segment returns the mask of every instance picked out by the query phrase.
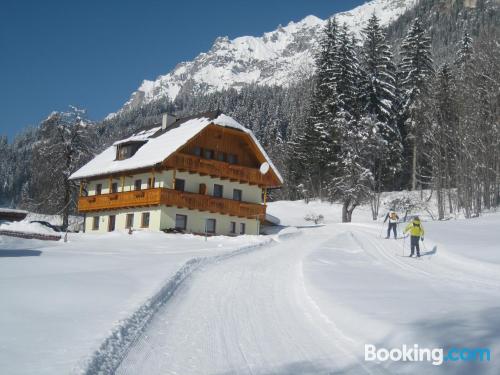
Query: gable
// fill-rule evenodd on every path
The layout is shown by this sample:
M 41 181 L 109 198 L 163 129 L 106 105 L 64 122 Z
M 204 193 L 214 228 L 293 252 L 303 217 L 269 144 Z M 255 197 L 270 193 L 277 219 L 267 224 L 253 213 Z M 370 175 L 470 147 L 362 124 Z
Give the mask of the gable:
M 85 179 L 127 173 L 137 170 L 159 166 L 175 154 L 186 152 L 190 153 L 190 147 L 197 142 L 218 151 L 240 155 L 240 160 L 236 163 L 251 168 L 258 169 L 262 163 L 266 162 L 270 165 L 270 169 L 265 178 L 273 181 L 272 186 L 281 186 L 283 179 L 251 131 L 240 124 L 230 117 L 220 113 L 216 118 L 211 119 L 206 117 L 193 117 L 175 127 L 159 134 L 156 130 L 152 135 L 148 132 L 143 132 L 139 134 L 117 142 L 97 156 L 70 176 L 70 179 Z M 145 142 L 131 157 L 123 160 L 116 160 L 116 147 L 125 141 L 136 140 L 138 136 Z
M 275 168 L 265 153 L 250 132 L 226 127 L 212 123 L 191 139 L 175 153 L 165 160 L 164 165 L 173 168 L 184 168 L 184 166 L 189 165 L 200 173 L 204 173 L 217 175 L 216 170 L 225 178 L 246 181 L 252 184 L 274 187 L 279 187 L 282 183 L 281 176 L 275 172 Z M 259 170 L 262 164 L 267 162 L 271 166 L 264 176 Z
M 198 148 L 204 151 L 208 150 L 213 152 L 215 160 L 228 161 L 228 157 L 232 155 L 236 156 L 237 164 L 251 168 L 258 168 L 266 159 L 259 153 L 257 153 L 252 141 L 248 134 L 240 131 L 211 124 L 190 140 L 186 145 L 178 151 L 182 153 L 192 155 L 196 154 L 195 148 Z

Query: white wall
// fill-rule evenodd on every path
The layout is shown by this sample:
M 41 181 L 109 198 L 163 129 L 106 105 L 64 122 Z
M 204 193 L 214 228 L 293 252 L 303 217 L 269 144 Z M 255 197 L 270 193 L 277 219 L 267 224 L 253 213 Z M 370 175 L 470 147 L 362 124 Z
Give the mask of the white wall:
M 124 187 L 123 191 L 130 191 L 135 190 L 134 183 L 135 185 L 135 180 L 140 179 L 142 180 L 141 189 L 147 189 L 148 179 L 154 175 L 151 173 L 142 173 L 131 176 L 133 177 L 127 176 L 124 180 Z M 163 171 L 160 173 L 154 173 L 155 181 L 155 187 L 158 188 L 159 187 L 172 188 L 172 179 L 173 171 Z M 97 184 L 102 184 L 102 194 L 107 194 L 110 192 L 110 188 L 109 177 L 104 179 L 95 180 L 89 182 L 87 186 L 88 195 L 95 195 L 96 189 Z M 118 192 L 122 192 L 122 182 L 120 178 L 114 178 L 111 183 L 118 183 Z
M 234 217 L 226 215 L 217 214 L 206 212 L 202 212 L 195 210 L 180 209 L 176 207 L 162 207 L 162 214 L 161 229 L 171 228 L 175 228 L 175 222 L 176 214 L 187 215 L 187 232 L 201 234 L 205 233 L 205 220 L 208 218 L 216 220 L 216 234 L 221 235 L 236 235 L 240 234 L 240 223 L 246 223 L 246 234 L 259 234 L 259 228 L 260 224 L 258 220 Z M 236 222 L 236 233 L 230 233 L 230 222 Z
M 130 213 L 134 213 L 134 219 L 133 228 L 138 229 L 142 228 L 141 227 L 142 212 L 149 212 L 150 214 L 149 229 L 154 230 L 160 230 L 161 214 L 160 206 L 156 208 L 142 208 L 122 210 L 103 211 L 94 213 L 86 213 L 85 229 L 86 233 L 104 233 L 108 232 L 109 216 L 112 215 L 116 215 L 115 230 L 126 230 L 126 215 Z M 93 230 L 93 217 L 99 217 L 99 230 Z
M 179 209 L 175 207 L 166 207 L 163 206 L 151 209 L 141 208 L 122 210 L 105 211 L 94 213 L 87 213 L 85 228 L 87 233 L 104 233 L 108 231 L 108 225 L 109 215 L 116 215 L 115 230 L 126 230 L 126 213 L 134 213 L 134 228 L 140 228 L 142 212 L 150 212 L 150 230 L 162 230 L 175 227 L 175 214 L 188 215 L 187 232 L 200 233 L 205 233 L 205 218 L 216 218 L 216 234 L 230 235 L 230 222 L 234 221 L 237 225 L 236 235 L 240 230 L 240 223 L 246 223 L 246 234 L 259 234 L 259 221 L 255 219 L 243 219 L 220 214 L 213 214 L 206 212 L 200 212 L 195 210 Z M 261 203 L 262 197 L 262 189 L 257 186 L 213 178 L 185 172 L 175 172 L 175 178 L 185 180 L 185 191 L 199 194 L 199 185 L 203 183 L 207 186 L 207 195 L 213 196 L 214 184 L 219 184 L 223 186 L 223 198 L 233 199 L 233 189 L 240 189 L 242 193 L 242 201 L 256 203 Z M 173 188 L 174 171 L 170 170 L 155 174 L 155 187 Z M 126 177 L 124 181 L 124 191 L 133 191 L 135 179 L 142 179 L 142 189 L 146 189 L 148 179 L 153 173 L 142 173 Z M 102 183 L 102 194 L 107 194 L 110 190 L 109 178 L 89 182 L 87 189 L 89 195 L 95 195 L 96 184 Z M 92 230 L 93 216 L 99 216 L 100 223 L 98 231 Z M 118 183 L 118 192 L 123 191 L 120 178 L 116 178 L 111 181 Z
M 87 214 L 85 224 L 85 229 L 86 233 L 108 233 L 109 215 L 116 215 L 115 230 L 126 231 L 126 215 L 130 213 L 134 214 L 134 218 L 133 229 L 141 229 L 141 220 L 143 212 L 150 212 L 150 226 L 146 229 L 153 230 L 162 230 L 175 227 L 175 222 L 176 214 L 187 215 L 187 232 L 202 234 L 205 232 L 205 219 L 212 218 L 216 220 L 216 234 L 221 235 L 236 235 L 240 234 L 240 223 L 246 223 L 245 234 L 259 234 L 259 220 L 233 217 L 226 215 L 216 214 L 194 210 L 181 209 L 174 207 L 167 207 L 164 206 L 152 209 L 134 209 L 105 211 Z M 93 217 L 99 217 L 99 230 L 93 230 Z M 230 233 L 230 222 L 236 222 L 236 233 Z
M 238 189 L 242 190 L 242 201 L 254 203 L 261 203 L 262 199 L 262 189 L 254 185 L 244 184 L 237 182 L 231 182 L 228 180 L 222 180 L 219 178 L 213 178 L 209 176 L 202 176 L 198 174 L 190 174 L 187 172 L 176 172 L 176 179 L 185 179 L 185 191 L 189 192 L 198 193 L 199 191 L 199 185 L 202 183 L 206 184 L 207 188 L 207 195 L 213 195 L 214 184 L 218 184 L 223 186 L 223 198 L 233 199 L 233 190 Z

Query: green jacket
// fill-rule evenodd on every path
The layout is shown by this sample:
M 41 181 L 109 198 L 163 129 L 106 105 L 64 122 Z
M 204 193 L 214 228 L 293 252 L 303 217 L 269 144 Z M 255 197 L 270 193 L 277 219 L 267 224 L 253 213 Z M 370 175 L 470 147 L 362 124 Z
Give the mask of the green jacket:
M 420 220 L 416 219 L 414 219 L 408 224 L 404 230 L 404 233 L 410 232 L 410 235 L 416 237 L 423 237 L 424 235 L 424 229 L 422 225 Z

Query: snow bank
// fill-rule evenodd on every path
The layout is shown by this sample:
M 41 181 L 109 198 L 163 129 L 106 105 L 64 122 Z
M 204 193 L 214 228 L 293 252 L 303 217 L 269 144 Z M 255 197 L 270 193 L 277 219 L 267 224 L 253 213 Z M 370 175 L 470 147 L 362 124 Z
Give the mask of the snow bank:
M 8 231 L 17 232 L 31 233 L 40 234 L 48 234 L 50 235 L 58 233 L 50 228 L 45 226 L 38 223 L 31 223 L 27 220 L 23 220 L 23 221 L 0 224 L 0 230 L 4 230 Z
M 308 204 L 303 200 L 296 201 L 283 201 L 269 202 L 267 208 L 266 212 L 279 219 L 281 225 L 287 226 L 310 227 L 315 227 L 314 223 L 307 219 L 309 217 L 322 215 L 324 224 L 341 223 L 342 206 L 337 203 L 333 203 L 323 202 L 319 200 L 311 200 Z M 353 214 L 353 221 L 371 221 L 371 214 L 368 207 L 363 206 L 356 209 Z
M 28 212 L 24 210 L 15 209 L 3 208 L 0 207 L 0 212 L 11 213 L 16 213 L 27 214 Z

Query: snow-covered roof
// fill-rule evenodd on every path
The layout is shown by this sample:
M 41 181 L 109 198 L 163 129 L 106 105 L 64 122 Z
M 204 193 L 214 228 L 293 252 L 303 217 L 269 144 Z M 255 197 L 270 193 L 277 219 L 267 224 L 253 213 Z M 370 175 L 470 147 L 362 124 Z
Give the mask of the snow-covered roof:
M 258 147 L 260 151 L 280 181 L 283 182 L 283 178 L 251 131 L 227 115 L 217 113 L 215 118 L 211 112 L 198 117 L 194 117 L 178 121 L 164 131 L 159 127 L 144 130 L 125 139 L 116 142 L 70 176 L 71 180 L 95 177 L 108 174 L 132 170 L 151 167 L 162 162 L 186 143 L 209 125 L 212 124 L 240 130 L 248 134 Z M 132 157 L 122 160 L 116 160 L 116 145 L 135 141 L 142 141 L 146 142 Z
M 27 214 L 28 212 L 28 211 L 16 209 L 4 208 L 0 207 L 0 212 L 9 213 L 23 213 Z
M 147 140 L 161 129 L 161 127 L 154 127 L 154 128 L 143 130 L 125 139 L 117 141 L 113 144 L 114 146 L 131 142 L 138 142 L 147 141 Z

